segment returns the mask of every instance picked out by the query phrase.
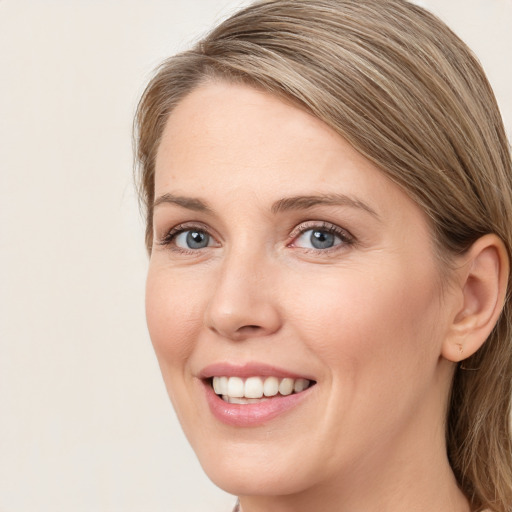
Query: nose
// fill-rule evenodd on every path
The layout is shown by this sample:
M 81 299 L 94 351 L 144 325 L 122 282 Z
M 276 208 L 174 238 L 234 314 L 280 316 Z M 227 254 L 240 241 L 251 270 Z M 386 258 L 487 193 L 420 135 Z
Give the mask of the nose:
M 205 312 L 205 324 L 210 330 L 227 339 L 240 341 L 248 338 L 272 335 L 281 328 L 281 317 L 277 301 L 277 291 L 271 265 L 266 265 L 263 258 L 249 257 L 245 254 L 233 254 L 224 261 L 221 268 Z

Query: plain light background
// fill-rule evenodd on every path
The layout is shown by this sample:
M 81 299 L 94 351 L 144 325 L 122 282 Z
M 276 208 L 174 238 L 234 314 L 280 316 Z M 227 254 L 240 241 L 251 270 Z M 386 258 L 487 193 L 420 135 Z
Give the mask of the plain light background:
M 147 263 L 143 240 L 143 228 L 132 183 L 131 125 L 136 102 L 154 67 L 165 57 L 186 47 L 246 0 L 0 0 L 0 512 L 168 512 L 229 511 L 235 499 L 214 487 L 203 474 L 171 410 L 144 322 L 144 282 Z M 512 30 L 512 0 L 432 0 L 419 2 L 441 16 L 472 47 L 482 61 L 497 95 L 510 137 L 512 130 Z

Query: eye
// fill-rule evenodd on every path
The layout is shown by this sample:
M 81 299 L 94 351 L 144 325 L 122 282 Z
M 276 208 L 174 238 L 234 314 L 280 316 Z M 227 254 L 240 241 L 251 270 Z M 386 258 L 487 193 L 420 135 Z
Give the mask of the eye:
M 194 229 L 189 229 L 191 230 L 186 230 L 179 233 L 174 236 L 174 243 L 178 248 L 187 249 L 201 249 L 212 245 L 212 240 L 209 234 L 202 230 Z
M 309 222 L 299 226 L 294 230 L 296 233 L 292 246 L 306 249 L 317 250 L 328 250 L 334 248 L 343 244 L 348 246 L 354 242 L 353 237 L 347 232 L 341 228 L 332 224 L 326 223 L 319 223 Z
M 160 245 L 167 246 L 172 250 L 179 252 L 192 252 L 214 246 L 218 246 L 216 239 L 210 234 L 207 228 L 199 225 L 181 224 L 171 229 L 159 242 Z
M 309 229 L 297 238 L 295 245 L 302 247 L 311 247 L 317 249 L 327 249 L 332 247 L 341 243 L 341 240 L 333 234 L 328 232 L 316 229 Z

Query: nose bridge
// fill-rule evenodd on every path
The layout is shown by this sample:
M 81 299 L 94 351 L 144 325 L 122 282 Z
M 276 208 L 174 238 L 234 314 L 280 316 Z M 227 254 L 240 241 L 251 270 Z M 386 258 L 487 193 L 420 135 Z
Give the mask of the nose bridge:
M 247 337 L 268 335 L 279 329 L 280 321 L 273 282 L 273 275 L 271 258 L 262 247 L 256 248 L 248 241 L 235 245 L 227 251 L 218 274 L 206 312 L 205 324 L 209 328 L 221 336 L 231 339 L 243 339 Z

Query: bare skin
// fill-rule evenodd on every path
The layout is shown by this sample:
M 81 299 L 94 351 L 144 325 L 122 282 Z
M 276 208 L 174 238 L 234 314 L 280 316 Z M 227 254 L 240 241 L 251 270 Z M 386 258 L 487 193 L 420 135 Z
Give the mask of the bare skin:
M 444 421 L 454 363 L 443 355 L 464 305 L 463 286 L 443 286 L 428 224 L 418 206 L 371 163 L 317 118 L 264 92 L 220 82 L 203 85 L 184 99 L 170 115 L 157 156 L 153 247 L 147 283 L 147 315 L 149 330 L 169 394 L 186 434 L 207 474 L 218 486 L 240 497 L 243 512 L 392 512 L 470 512 L 469 504 L 458 488 L 446 456 Z M 253 362 L 278 367 L 315 383 L 296 405 L 264 423 L 240 427 L 218 420 L 208 404 L 204 369 L 215 363 L 239 367 Z M 455 283 L 462 283 L 471 265 L 463 260 Z

